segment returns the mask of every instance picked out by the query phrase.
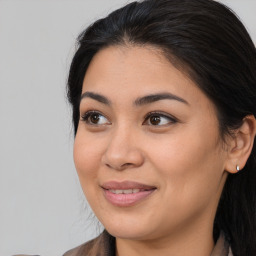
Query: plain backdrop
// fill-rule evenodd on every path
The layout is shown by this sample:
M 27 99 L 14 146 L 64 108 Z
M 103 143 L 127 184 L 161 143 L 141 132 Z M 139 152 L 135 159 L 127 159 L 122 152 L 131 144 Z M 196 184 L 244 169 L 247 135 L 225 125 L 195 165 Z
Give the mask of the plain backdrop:
M 62 255 L 65 251 L 88 240 L 97 235 L 97 222 L 92 216 L 82 193 L 72 159 L 73 136 L 70 108 L 66 99 L 65 90 L 69 65 L 75 50 L 75 43 L 77 35 L 92 22 L 129 1 L 122 0 L 0 0 L 0 256 L 12 255 L 20 253 L 35 254 L 46 256 Z M 256 43 L 256 0 L 226 0 L 221 1 L 233 8 L 245 24 Z

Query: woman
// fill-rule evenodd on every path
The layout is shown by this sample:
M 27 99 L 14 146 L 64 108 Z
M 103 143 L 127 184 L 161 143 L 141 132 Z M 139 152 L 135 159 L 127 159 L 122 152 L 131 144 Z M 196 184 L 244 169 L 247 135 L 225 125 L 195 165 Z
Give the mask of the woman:
M 96 22 L 79 36 L 79 47 L 72 61 L 68 83 L 68 96 L 73 108 L 73 118 L 75 135 L 74 152 L 74 161 L 84 193 L 96 216 L 105 228 L 104 232 L 97 238 L 66 253 L 65 256 L 76 255 L 116 255 L 120 256 L 133 255 L 212 255 L 256 256 L 256 188 L 256 155 L 254 141 L 256 130 L 256 52 L 253 43 L 244 27 L 235 15 L 228 8 L 217 2 L 210 0 L 147 0 L 131 3 Z

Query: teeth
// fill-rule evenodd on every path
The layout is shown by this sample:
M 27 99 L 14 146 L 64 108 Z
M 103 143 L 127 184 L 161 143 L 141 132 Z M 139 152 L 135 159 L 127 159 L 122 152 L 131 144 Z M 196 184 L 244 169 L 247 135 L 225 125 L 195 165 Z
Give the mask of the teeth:
M 125 194 L 129 194 L 133 193 L 133 190 L 131 189 L 127 189 L 129 190 L 123 190 L 124 195 Z
M 113 193 L 118 194 L 122 194 L 123 192 L 123 190 L 113 190 Z
M 136 193 L 140 192 L 140 189 L 128 189 L 124 190 L 111 190 L 109 191 L 115 194 L 129 194 Z

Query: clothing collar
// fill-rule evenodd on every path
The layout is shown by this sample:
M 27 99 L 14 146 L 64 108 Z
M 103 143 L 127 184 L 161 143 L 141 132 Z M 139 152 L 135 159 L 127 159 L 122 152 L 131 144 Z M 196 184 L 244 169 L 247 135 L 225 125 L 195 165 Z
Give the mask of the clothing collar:
M 93 256 L 97 255 L 98 256 L 115 256 L 116 249 L 115 242 L 115 238 L 109 234 L 105 229 L 100 236 L 84 244 L 69 251 L 62 256 Z M 228 242 L 227 242 L 223 233 L 221 233 L 213 250 L 210 256 L 233 256 L 233 255 L 229 246 Z

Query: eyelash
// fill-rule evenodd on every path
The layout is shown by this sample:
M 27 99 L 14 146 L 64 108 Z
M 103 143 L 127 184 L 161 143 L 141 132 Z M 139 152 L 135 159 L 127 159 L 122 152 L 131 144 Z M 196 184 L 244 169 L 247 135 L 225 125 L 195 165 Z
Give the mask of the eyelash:
M 83 115 L 81 117 L 81 121 L 85 122 L 86 124 L 94 126 L 98 126 L 102 124 L 96 124 L 92 122 L 89 120 L 92 116 L 94 114 L 104 117 L 105 119 L 109 119 L 103 115 L 103 114 L 98 111 L 88 111 Z M 111 124 L 110 121 L 109 124 Z
M 161 125 L 148 124 L 149 126 L 153 126 L 155 127 L 159 126 L 160 127 L 167 126 L 171 124 L 177 123 L 178 121 L 176 118 L 168 114 L 168 115 L 164 113 L 155 111 L 153 112 L 151 112 L 146 115 L 142 124 L 145 125 L 147 125 L 146 124 L 150 118 L 154 117 L 158 117 L 167 119 L 169 120 L 167 124 Z M 108 118 L 104 116 L 101 112 L 97 111 L 88 111 L 83 115 L 81 117 L 81 121 L 85 122 L 86 124 L 94 126 L 109 125 L 112 123 L 110 122 L 109 122 L 106 124 L 96 124 L 91 121 L 90 120 L 90 119 L 94 113 L 95 114 L 104 117 L 107 121 L 108 119 Z
M 168 123 L 168 124 L 161 125 L 157 125 L 149 124 L 148 125 L 157 127 L 157 126 L 161 127 L 176 123 L 179 121 L 174 117 L 168 114 L 160 112 L 154 111 L 155 112 L 151 112 L 146 115 L 144 119 L 146 120 L 142 123 L 145 124 L 150 118 L 154 117 L 158 117 L 162 118 L 161 117 L 169 120 Z

